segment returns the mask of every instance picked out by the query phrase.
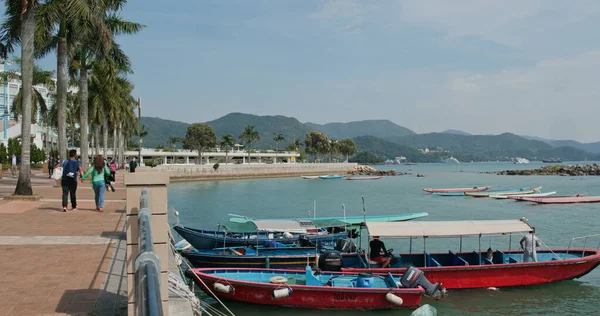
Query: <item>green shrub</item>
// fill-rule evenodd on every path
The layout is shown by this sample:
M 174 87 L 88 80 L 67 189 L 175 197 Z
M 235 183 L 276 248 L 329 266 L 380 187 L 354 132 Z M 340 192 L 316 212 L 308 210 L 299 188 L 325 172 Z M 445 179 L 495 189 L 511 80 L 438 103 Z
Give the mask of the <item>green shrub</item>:
M 213 168 L 216 172 L 219 167 L 220 166 L 218 162 L 214 164 L 213 167 Z

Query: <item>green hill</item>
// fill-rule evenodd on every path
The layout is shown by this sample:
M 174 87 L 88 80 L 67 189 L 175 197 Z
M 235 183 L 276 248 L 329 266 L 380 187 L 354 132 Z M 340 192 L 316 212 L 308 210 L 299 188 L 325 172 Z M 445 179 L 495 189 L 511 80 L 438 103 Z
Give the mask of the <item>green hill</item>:
M 398 125 L 388 120 L 364 120 L 345 123 L 328 123 L 323 125 L 312 123 L 304 123 L 309 127 L 327 134 L 330 139 L 354 138 L 360 136 L 373 136 L 382 138 L 395 137 L 400 137 L 410 135 L 415 135 L 414 131 Z
M 416 149 L 407 146 L 401 145 L 373 136 L 359 136 L 352 139 L 357 147 L 357 153 L 365 152 L 375 154 L 383 160 L 392 159 L 396 157 L 402 156 L 406 157 L 409 162 L 439 162 L 444 155 L 440 154 L 436 154 L 426 155 L 421 153 Z
M 186 129 L 190 124 L 182 122 L 163 119 L 155 117 L 142 117 L 141 122 L 149 134 L 143 138 L 143 146 L 146 148 L 154 148 L 158 145 L 168 146 L 169 137 L 184 137 L 186 133 Z
M 254 125 L 259 133 L 260 139 L 257 143 L 252 145 L 252 148 L 271 149 L 275 150 L 275 142 L 273 139 L 273 133 L 282 134 L 286 140 L 279 144 L 280 149 L 284 148 L 289 143 L 295 139 L 300 139 L 302 144 L 306 135 L 311 129 L 294 118 L 277 115 L 278 116 L 262 116 L 240 113 L 230 113 L 220 118 L 206 123 L 212 126 L 219 139 L 222 135 L 231 134 L 239 143 L 239 135 L 243 132 L 245 125 Z

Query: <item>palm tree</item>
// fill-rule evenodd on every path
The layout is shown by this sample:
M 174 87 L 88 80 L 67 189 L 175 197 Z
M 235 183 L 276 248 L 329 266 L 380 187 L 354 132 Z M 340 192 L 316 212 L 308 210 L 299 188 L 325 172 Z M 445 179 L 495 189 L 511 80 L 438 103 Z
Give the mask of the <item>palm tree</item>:
M 227 165 L 228 161 L 228 155 L 229 147 L 232 147 L 235 143 L 235 141 L 232 135 L 231 134 L 227 134 L 227 135 L 222 136 L 221 140 L 219 144 L 225 148 L 226 157 L 225 162 Z
M 260 136 L 259 134 L 255 129 L 256 127 L 252 125 L 246 125 L 243 132 L 239 137 L 240 141 L 244 143 L 246 145 L 246 149 L 248 152 L 248 163 L 250 163 L 250 145 L 260 140 Z
M 6 2 L 5 20 L 0 28 L 0 42 L 4 43 L 2 55 L 13 50 L 13 45 L 19 43 L 21 47 L 21 73 L 23 94 L 21 107 L 22 111 L 21 133 L 22 137 L 21 166 L 19 172 L 19 176 L 14 193 L 18 195 L 32 195 L 30 164 L 31 124 L 33 78 L 34 66 L 34 37 L 36 30 L 36 9 L 38 5 L 38 1 L 34 0 L 28 1 L 18 1 L 12 0 Z
M 274 133 L 273 139 L 276 143 L 276 162 L 277 164 L 277 159 L 278 145 L 280 141 L 284 141 L 285 139 L 283 135 L 281 134 Z
M 31 96 L 32 100 L 31 101 L 32 106 L 31 115 L 31 122 L 36 121 L 37 115 L 39 112 L 43 118 L 48 112 L 48 108 L 45 100 L 41 93 L 34 87 L 32 87 Z M 45 86 L 48 90 L 53 91 L 55 87 L 54 81 L 52 79 L 52 71 L 44 71 L 39 67 L 34 65 L 33 70 L 33 75 L 32 86 Z M 14 99 L 11 108 L 11 113 L 15 120 L 19 121 L 19 116 L 22 116 L 23 112 L 21 107 L 23 94 L 23 88 L 22 86 L 18 93 Z M 14 63 L 21 64 L 21 60 L 16 58 Z
M 173 158 L 172 162 L 174 165 L 175 161 L 175 151 L 177 144 L 181 142 L 181 139 L 178 137 L 169 137 L 168 144 L 170 144 L 173 150 Z
M 36 57 L 40 58 L 44 57 L 52 51 L 56 51 L 57 63 L 57 81 L 56 102 L 58 117 L 62 118 L 58 122 L 59 152 L 65 153 L 67 149 L 67 123 L 65 118 L 67 114 L 68 78 L 68 71 L 69 59 L 76 48 L 76 35 L 81 32 L 82 21 L 88 21 L 98 29 L 96 36 L 103 43 L 108 43 L 110 39 L 110 32 L 96 9 L 100 0 L 50 0 L 41 5 L 37 19 L 38 29 L 36 33 L 36 43 L 43 43 L 36 46 Z
M 81 137 L 81 158 L 83 163 L 87 165 L 88 161 L 88 144 L 87 133 L 89 92 L 88 87 L 88 83 L 89 75 L 88 70 L 92 69 L 94 62 L 105 62 L 109 59 L 124 68 L 130 68 L 130 63 L 129 59 L 123 52 L 114 40 L 115 35 L 136 33 L 146 26 L 136 23 L 122 20 L 118 13 L 127 0 L 112 0 L 110 1 L 98 1 L 97 5 L 93 6 L 95 9 L 90 16 L 93 20 L 83 20 L 74 22 L 74 28 L 78 30 L 77 35 L 78 49 L 76 50 L 72 64 L 72 72 L 78 69 L 79 81 L 80 125 L 82 130 Z M 102 32 L 102 26 L 107 26 L 110 31 L 108 36 L 98 38 L 97 34 Z M 93 21 L 97 23 L 88 23 Z

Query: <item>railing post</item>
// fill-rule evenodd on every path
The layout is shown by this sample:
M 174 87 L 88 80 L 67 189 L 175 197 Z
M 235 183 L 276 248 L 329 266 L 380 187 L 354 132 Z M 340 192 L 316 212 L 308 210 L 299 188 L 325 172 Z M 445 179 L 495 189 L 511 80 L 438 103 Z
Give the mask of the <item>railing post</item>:
M 168 175 L 152 172 L 141 172 L 139 173 L 125 173 L 125 182 L 127 190 L 126 223 L 127 227 L 127 253 L 126 258 L 128 290 L 128 315 L 153 315 L 160 316 L 168 314 L 168 263 L 167 232 L 168 228 L 167 219 L 167 185 L 169 181 Z

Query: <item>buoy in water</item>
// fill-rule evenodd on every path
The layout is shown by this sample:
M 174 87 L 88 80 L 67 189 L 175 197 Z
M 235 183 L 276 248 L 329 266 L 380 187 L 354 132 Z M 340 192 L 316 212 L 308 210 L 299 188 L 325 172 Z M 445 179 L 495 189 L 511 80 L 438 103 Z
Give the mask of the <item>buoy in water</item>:
M 233 292 L 233 287 L 230 285 L 226 285 L 216 282 L 218 283 L 214 283 L 213 287 L 215 291 L 221 292 L 224 293 L 229 293 Z
M 272 296 L 272 297 L 277 299 L 280 298 L 289 297 L 287 296 L 291 295 L 292 291 L 290 288 L 281 288 L 273 291 Z
M 281 284 L 285 283 L 289 280 L 288 279 L 282 276 L 273 276 L 275 277 L 271 277 L 269 280 L 270 283 Z
M 398 296 L 391 293 L 387 293 L 386 296 L 386 300 L 389 301 L 389 302 L 397 305 L 400 306 L 403 304 L 403 299 Z

